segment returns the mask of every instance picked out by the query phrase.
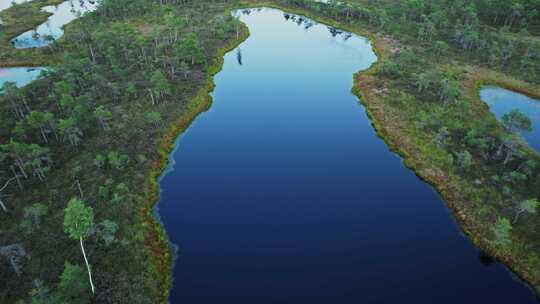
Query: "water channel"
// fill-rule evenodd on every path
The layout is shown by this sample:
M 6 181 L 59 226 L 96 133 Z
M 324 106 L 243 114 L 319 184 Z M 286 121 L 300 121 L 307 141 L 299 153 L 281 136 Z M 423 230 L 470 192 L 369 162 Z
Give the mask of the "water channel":
M 171 303 L 425 303 L 537 303 L 533 293 L 500 264 L 490 262 L 462 233 L 439 195 L 428 185 L 415 176 L 375 133 L 363 108 L 351 91 L 353 73 L 368 68 L 377 60 L 368 39 L 336 30 L 301 17 L 289 15 L 274 9 L 261 9 L 240 16 L 250 29 L 251 36 L 237 48 L 226 55 L 224 68 L 215 78 L 214 103 L 209 111 L 201 115 L 177 141 L 170 166 L 160 181 L 162 195 L 158 210 L 171 242 L 179 247 L 175 268 Z

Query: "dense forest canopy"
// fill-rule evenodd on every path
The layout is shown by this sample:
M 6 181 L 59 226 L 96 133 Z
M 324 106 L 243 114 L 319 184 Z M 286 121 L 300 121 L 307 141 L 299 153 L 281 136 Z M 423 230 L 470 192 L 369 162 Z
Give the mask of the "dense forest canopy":
M 32 299 L 32 303 L 87 303 L 91 300 L 100 303 L 154 303 L 152 295 L 166 293 L 167 286 L 160 283 L 168 278 L 153 266 L 145 248 L 146 237 L 140 212 L 150 191 L 145 174 L 160 157 L 155 147 L 171 124 L 186 112 L 190 101 L 206 82 L 218 48 L 237 38 L 241 29 L 239 22 L 221 4 L 210 1 L 195 1 L 103 0 L 96 11 L 70 25 L 61 41 L 39 51 L 60 58 L 36 81 L 19 89 L 11 81 L 4 84 L 0 98 L 0 198 L 2 209 L 0 255 L 8 259 L 0 265 L 0 272 L 11 274 L 2 278 L 1 302 L 11 302 L 27 293 Z M 95 294 L 90 293 L 89 283 L 95 284 Z

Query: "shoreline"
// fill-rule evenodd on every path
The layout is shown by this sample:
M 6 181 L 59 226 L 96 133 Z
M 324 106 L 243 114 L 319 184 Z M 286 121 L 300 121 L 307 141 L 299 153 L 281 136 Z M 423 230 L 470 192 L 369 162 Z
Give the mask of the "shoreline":
M 288 7 L 266 1 L 246 0 L 237 5 L 230 5 L 227 10 L 264 7 L 277 9 L 296 14 L 300 14 L 321 23 L 339 28 L 369 39 L 378 60 L 367 69 L 354 74 L 352 92 L 356 95 L 363 106 L 378 137 L 382 139 L 391 151 L 403 158 L 402 163 L 421 179 L 435 188 L 453 215 L 460 228 L 476 247 L 499 260 L 535 292 L 538 298 L 540 291 L 540 282 L 520 260 L 520 256 L 501 253 L 488 242 L 478 228 L 482 223 L 474 220 L 463 205 L 464 199 L 460 190 L 459 185 L 452 180 L 452 175 L 442 171 L 436 164 L 423 160 L 422 155 L 415 153 L 415 149 L 404 142 L 403 137 L 409 140 L 414 138 L 401 133 L 400 130 L 386 123 L 385 106 L 370 89 L 370 81 L 377 66 L 383 63 L 388 55 L 383 39 L 371 31 L 344 24 L 302 9 Z M 157 280 L 156 284 L 159 288 L 153 296 L 157 303 L 167 303 L 173 282 L 173 255 L 166 231 L 154 211 L 160 200 L 160 188 L 159 179 L 170 162 L 171 152 L 174 148 L 177 139 L 199 115 L 207 111 L 212 106 L 212 98 L 209 94 L 215 89 L 214 76 L 221 71 L 226 54 L 244 42 L 249 36 L 249 29 L 242 23 L 240 36 L 226 43 L 224 47 L 219 48 L 213 63 L 208 66 L 206 84 L 200 88 L 194 98 L 190 99 L 183 114 L 168 129 L 157 143 L 158 159 L 152 163 L 149 171 L 146 175 L 148 180 L 141 186 L 145 194 L 144 203 L 138 209 L 145 237 L 144 242 L 149 259 L 151 279 Z M 479 91 L 482 86 L 493 84 L 540 100 L 540 88 L 491 70 L 475 69 L 463 84 L 468 98 L 475 104 L 479 102 L 485 105 L 480 99 Z M 0 60 L 0 68 L 41 66 L 53 58 L 43 59 L 32 50 L 27 62 L 14 60 L 8 62 Z M 56 2 L 61 4 L 62 0 L 49 0 L 43 6 Z M 15 56 L 25 55 L 16 50 Z M 519 239 L 516 244 L 522 243 Z
M 353 84 L 352 91 L 358 98 L 360 103 L 364 106 L 365 110 L 378 137 L 382 139 L 391 151 L 402 157 L 404 165 L 425 182 L 432 186 L 442 198 L 454 217 L 459 227 L 467 237 L 476 247 L 502 262 L 505 267 L 538 295 L 540 291 L 540 285 L 534 282 L 533 275 L 516 263 L 512 256 L 506 256 L 497 252 L 474 228 L 478 223 L 471 221 L 465 208 L 461 208 L 459 203 L 460 199 L 459 190 L 455 185 L 445 185 L 451 177 L 447 176 L 442 177 L 423 173 L 426 169 L 437 169 L 430 165 L 422 162 L 419 158 L 412 155 L 405 145 L 400 145 L 396 143 L 395 137 L 399 137 L 399 132 L 393 133 L 388 131 L 381 122 L 381 117 L 377 112 L 377 103 L 367 96 L 369 88 L 362 85 L 361 79 L 365 76 L 372 74 L 379 64 L 383 63 L 386 57 L 384 45 L 375 34 L 367 30 L 358 29 L 324 17 L 320 17 L 305 10 L 285 7 L 278 4 L 265 2 L 260 3 L 249 1 L 234 9 L 258 8 L 262 7 L 277 9 L 291 13 L 303 15 L 318 22 L 337 27 L 355 34 L 368 38 L 377 57 L 377 61 L 365 71 L 360 71 L 353 75 Z M 220 71 L 220 67 L 215 73 L 211 73 L 205 97 L 201 96 L 201 91 L 193 101 L 201 107 L 193 113 L 191 118 L 186 121 L 180 120 L 178 127 L 171 130 L 164 138 L 160 151 L 161 157 L 166 159 L 160 166 L 159 174 L 153 173 L 153 184 L 159 188 L 157 180 L 168 164 L 169 152 L 173 149 L 176 138 L 189 127 L 190 123 L 200 114 L 208 110 L 211 105 L 212 99 L 207 94 L 213 90 L 213 75 Z M 477 77 L 471 79 L 475 85 L 475 95 L 477 100 L 483 103 L 480 99 L 479 90 L 482 85 L 493 84 L 533 97 L 540 96 L 540 92 L 531 86 L 527 86 L 524 82 L 498 78 L 493 76 Z M 171 243 L 164 239 L 168 248 L 167 256 L 170 260 L 171 255 L 170 250 Z M 154 234 L 160 229 L 165 234 L 164 227 L 157 222 L 158 229 L 154 228 Z M 221 57 L 217 59 L 222 63 L 224 54 L 236 47 L 236 45 L 223 53 Z M 172 276 L 169 274 L 167 287 L 172 287 Z M 195 101 L 201 98 L 207 98 L 207 101 Z M 168 269 L 172 266 L 170 261 L 166 268 Z M 171 289 L 168 289 L 166 293 L 168 295 Z M 151 205 L 156 206 L 159 201 Z
M 155 294 L 157 303 L 168 303 L 169 295 L 172 286 L 173 278 L 173 269 L 172 268 L 174 264 L 172 250 L 172 245 L 168 239 L 165 229 L 160 220 L 154 212 L 155 207 L 160 203 L 160 190 L 159 179 L 166 169 L 170 161 L 170 153 L 174 149 L 176 140 L 183 132 L 187 130 L 193 121 L 201 114 L 205 112 L 211 107 L 212 101 L 210 94 L 215 89 L 214 76 L 221 71 L 224 63 L 224 56 L 245 41 L 249 36 L 249 30 L 246 25 L 242 25 L 240 36 L 222 48 L 218 50 L 214 63 L 208 67 L 208 77 L 206 85 L 200 89 L 197 94 L 190 102 L 187 106 L 187 112 L 182 115 L 176 123 L 172 124 L 167 132 L 162 138 L 158 146 L 159 159 L 154 162 L 148 174 L 148 183 L 144 186 L 148 194 L 145 205 L 140 210 L 141 217 L 145 231 L 145 245 L 150 251 L 151 263 L 156 269 L 160 283 L 163 288 L 162 292 L 156 295 Z
M 452 213 L 459 227 L 470 241 L 478 248 L 502 263 L 508 270 L 519 278 L 521 282 L 531 289 L 538 298 L 540 291 L 540 284 L 526 267 L 520 264 L 518 259 L 512 255 L 503 254 L 496 249 L 483 236 L 480 232 L 476 231 L 478 226 L 482 224 L 472 220 L 473 216 L 467 215 L 467 208 L 462 207 L 460 201 L 467 201 L 462 196 L 457 185 L 453 184 L 451 175 L 444 172 L 435 165 L 423 160 L 421 156 L 415 153 L 405 144 L 400 144 L 400 137 L 406 137 L 405 133 L 401 135 L 398 128 L 388 128 L 384 122 L 384 105 L 378 102 L 376 97 L 370 94 L 369 79 L 377 65 L 384 63 L 384 58 L 377 62 L 368 70 L 359 72 L 354 75 L 353 93 L 359 98 L 359 102 L 364 106 L 377 136 L 383 140 L 390 150 L 398 155 L 403 159 L 402 163 L 422 180 L 430 185 L 435 189 Z M 491 84 L 532 97 L 540 96 L 540 91 L 534 89 L 530 86 L 521 86 L 524 82 L 519 81 L 515 82 L 512 78 L 500 79 L 490 76 L 475 75 L 467 81 L 473 84 L 472 98 L 473 102 L 481 102 L 484 106 L 485 104 L 480 98 L 480 90 L 483 85 Z M 466 93 L 471 94 L 471 90 Z
M 540 283 L 526 266 L 520 264 L 519 258 L 512 254 L 505 254 L 500 252 L 484 238 L 482 234 L 475 228 L 483 224 L 472 220 L 473 216 L 469 215 L 467 208 L 462 207 L 460 201 L 467 201 L 462 197 L 459 185 L 453 184 L 452 177 L 441 170 L 434 164 L 423 161 L 421 155 L 416 154 L 399 138 L 407 135 L 400 134 L 399 129 L 389 128 L 389 124 L 384 124 L 384 105 L 379 103 L 372 95 L 367 81 L 369 76 L 373 74 L 377 67 L 384 62 L 388 54 L 386 47 L 380 38 L 371 31 L 344 24 L 326 17 L 322 17 L 303 9 L 286 7 L 273 3 L 253 3 L 249 1 L 253 6 L 274 8 L 296 14 L 300 14 L 313 20 L 328 25 L 368 38 L 377 57 L 377 61 L 369 68 L 354 74 L 352 91 L 364 108 L 378 137 L 382 139 L 391 151 L 403 159 L 402 163 L 423 181 L 432 186 L 440 196 L 454 217 L 459 227 L 471 242 L 479 249 L 501 262 L 510 272 L 514 274 L 539 297 L 540 293 Z M 480 102 L 485 105 L 480 99 L 479 91 L 482 85 L 492 84 L 535 98 L 540 98 L 540 88 L 525 82 L 492 70 L 481 69 L 467 81 L 473 84 L 473 95 L 469 96 L 472 102 Z M 523 241 L 513 239 L 519 244 Z M 471 95 L 471 91 L 469 89 L 466 94 Z
M 472 217 L 467 215 L 467 209 L 460 207 L 460 190 L 450 182 L 451 178 L 436 167 L 422 161 L 420 157 L 414 156 L 404 145 L 400 145 L 396 143 L 401 135 L 397 129 L 395 133 L 383 126 L 384 114 L 381 110 L 383 106 L 378 105 L 376 101 L 365 93 L 368 89 L 361 84 L 365 79 L 367 71 L 355 74 L 355 82 L 354 86 L 355 94 L 359 98 L 359 102 L 365 107 L 367 115 L 370 117 L 371 123 L 378 137 L 382 139 L 391 151 L 402 158 L 404 166 L 411 170 L 416 176 L 433 187 L 441 197 L 445 204 L 450 210 L 456 221 L 460 229 L 473 244 L 479 249 L 501 262 L 508 270 L 519 278 L 521 282 L 533 290 L 537 297 L 540 293 L 540 287 L 529 270 L 519 265 L 511 255 L 505 255 L 498 252 L 481 234 L 474 230 L 479 223 L 469 219 Z M 436 171 L 440 175 L 430 174 L 426 171 Z
M 223 47 L 218 49 L 212 63 L 206 67 L 207 77 L 206 83 L 198 90 L 196 94 L 187 104 L 184 112 L 175 122 L 170 125 L 161 138 L 157 142 L 156 151 L 158 155 L 158 159 L 154 161 L 146 175 L 148 181 L 141 185 L 145 196 L 142 206 L 137 207 L 144 235 L 144 248 L 150 260 L 148 264 L 152 285 L 159 286 L 158 289 L 149 287 L 153 291 L 151 295 L 155 303 L 169 303 L 169 294 L 172 288 L 173 276 L 174 256 L 172 252 L 172 245 L 169 241 L 164 227 L 154 211 L 160 200 L 160 190 L 159 179 L 166 169 L 170 161 L 170 153 L 174 149 L 176 140 L 191 124 L 199 115 L 205 112 L 211 107 L 212 101 L 210 94 L 215 89 L 214 76 L 221 71 L 224 63 L 224 56 L 229 52 L 237 47 L 249 37 L 249 30 L 245 24 L 241 23 L 239 30 L 239 36 L 225 43 Z M 41 48 L 34 48 L 18 50 L 9 43 L 12 38 L 45 22 L 53 14 L 40 11 L 44 6 L 62 4 L 65 0 L 49 0 L 45 2 L 31 2 L 26 5 L 37 5 L 39 15 L 45 17 L 40 21 L 36 20 L 22 28 L 17 28 L 16 33 L 2 37 L 0 43 L 5 42 L 5 47 L 9 49 L 7 55 L 14 56 L 13 60 L 7 59 L 0 59 L 0 68 L 27 68 L 38 67 L 51 64 L 55 61 L 55 57 L 47 56 L 43 57 L 35 52 L 40 52 Z M 28 59 L 20 60 L 21 57 L 28 57 Z M 230 11 L 230 6 L 226 11 Z

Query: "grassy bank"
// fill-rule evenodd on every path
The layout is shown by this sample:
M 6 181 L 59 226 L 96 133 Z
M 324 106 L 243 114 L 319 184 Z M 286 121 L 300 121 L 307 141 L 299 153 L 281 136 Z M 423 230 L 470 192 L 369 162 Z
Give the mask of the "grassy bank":
M 146 245 L 152 252 L 153 265 L 155 265 L 157 271 L 158 277 L 162 282 L 159 286 L 162 286 L 161 293 L 156 296 L 156 303 L 167 303 L 170 290 L 172 286 L 172 267 L 173 259 L 170 245 L 163 227 L 156 219 L 153 211 L 155 205 L 159 200 L 159 188 L 158 179 L 168 165 L 171 151 L 174 149 L 175 142 L 179 135 L 183 133 L 200 114 L 210 109 L 212 102 L 212 98 L 210 94 L 214 89 L 215 86 L 213 76 L 221 71 L 224 61 L 224 55 L 235 48 L 245 40 L 249 35 L 249 31 L 247 27 L 243 27 L 238 39 L 231 41 L 229 45 L 219 49 L 212 64 L 208 67 L 208 73 L 206 85 L 200 89 L 196 96 L 188 102 L 186 110 L 178 120 L 178 121 L 171 125 L 169 130 L 161 140 L 158 150 L 160 157 L 153 165 L 149 173 L 147 184 L 150 188 L 146 206 L 142 208 L 141 213 L 147 232 L 146 241 Z
M 425 158 L 425 153 L 418 148 L 418 142 L 426 140 L 417 138 L 405 131 L 407 127 L 405 122 L 398 120 L 401 114 L 399 110 L 387 105 L 382 96 L 378 96 L 379 89 L 377 84 L 380 80 L 370 72 L 356 74 L 354 91 L 364 105 L 378 134 L 392 150 L 403 157 L 405 165 L 412 170 L 421 178 L 435 187 L 453 213 L 461 228 L 476 245 L 485 252 L 501 261 L 516 274 L 540 293 L 536 258 L 533 258 L 534 263 L 530 265 L 528 259 L 531 254 L 536 255 L 537 251 L 527 248 L 527 239 L 523 239 L 516 236 L 513 240 L 515 250 L 510 251 L 502 250 L 493 244 L 488 238 L 493 232 L 489 229 L 493 223 L 492 217 L 489 221 L 477 218 L 478 206 L 471 206 L 471 202 L 482 203 L 482 201 L 478 202 L 478 193 L 483 190 L 473 189 L 471 184 L 464 186 L 459 177 L 452 174 L 446 168 L 442 168 L 436 163 Z M 471 99 L 483 104 L 479 99 L 479 90 L 475 89 Z M 501 84 L 492 80 L 485 82 L 478 80 L 471 81 L 478 84 L 482 83 Z M 516 89 L 514 87 L 507 85 L 507 89 Z
M 453 212 L 462 229 L 473 242 L 482 250 L 502 262 L 539 293 L 540 285 L 537 239 L 534 235 L 534 228 L 525 227 L 513 234 L 511 246 L 499 246 L 493 239 L 493 227 L 499 214 L 506 214 L 511 217 L 510 202 L 500 198 L 500 205 L 488 211 L 486 207 L 486 197 L 498 195 L 501 191 L 492 185 L 484 185 L 494 171 L 491 166 L 477 163 L 472 166 L 481 173 L 469 178 L 460 172 L 460 167 L 442 162 L 444 152 L 433 144 L 433 135 L 419 134 L 412 122 L 419 117 L 413 113 L 422 108 L 414 107 L 404 115 L 403 106 L 391 101 L 396 97 L 387 88 L 392 87 L 392 83 L 378 74 L 378 68 L 384 63 L 384 59 L 379 62 L 379 66 L 369 71 L 360 73 L 355 76 L 355 86 L 353 90 L 359 97 L 366 108 L 378 134 L 392 149 L 403 157 L 405 165 L 415 171 L 418 176 L 435 187 Z M 462 95 L 471 106 L 473 119 L 477 120 L 496 121 L 485 103 L 480 100 L 479 91 L 483 85 L 492 84 L 535 97 L 539 96 L 540 90 L 537 86 L 494 71 L 468 66 L 453 67 L 473 70 L 468 75 L 460 80 Z M 528 151 L 527 159 L 540 159 L 533 151 Z M 529 196 L 537 196 L 532 185 Z M 533 217 L 528 224 L 538 221 Z M 494 123 L 493 128 L 499 127 Z

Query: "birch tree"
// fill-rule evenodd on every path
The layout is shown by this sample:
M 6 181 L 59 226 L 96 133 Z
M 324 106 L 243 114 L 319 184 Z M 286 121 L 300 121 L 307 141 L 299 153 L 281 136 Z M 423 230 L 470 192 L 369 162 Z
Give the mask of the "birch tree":
M 79 241 L 81 249 L 87 270 L 92 293 L 95 293 L 95 289 L 92 278 L 91 268 L 84 248 L 83 239 L 89 235 L 94 228 L 94 215 L 92 207 L 87 207 L 79 198 L 72 198 L 68 203 L 67 208 L 63 211 L 65 212 L 64 221 L 64 231 L 71 239 Z
M 12 177 L 5 182 L 1 188 L 0 186 L 0 207 L 6 214 L 8 211 L 8 210 L 3 200 L 2 199 L 2 192 L 8 187 L 10 183 L 16 179 L 18 178 L 16 177 Z

